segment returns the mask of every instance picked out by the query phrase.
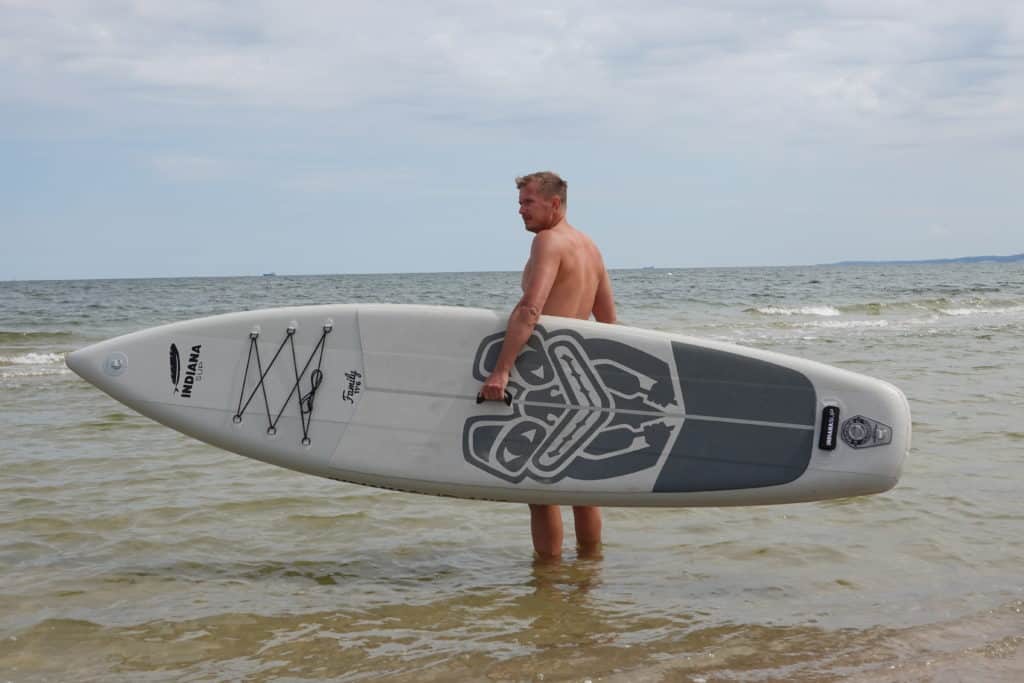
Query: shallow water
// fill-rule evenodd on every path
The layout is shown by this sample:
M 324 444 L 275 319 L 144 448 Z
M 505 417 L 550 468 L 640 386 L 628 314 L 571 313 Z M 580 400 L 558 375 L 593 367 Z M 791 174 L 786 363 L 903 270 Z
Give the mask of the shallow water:
M 537 564 L 532 559 L 525 506 L 392 493 L 311 478 L 219 451 L 159 426 L 111 400 L 63 368 L 62 353 L 107 337 L 159 323 L 246 308 L 313 303 L 376 301 L 510 308 L 519 275 L 502 273 L 0 283 L 0 648 L 0 679 L 137 681 L 240 680 L 590 680 L 634 681 L 1021 680 L 1024 676 L 1024 596 L 1022 584 L 1024 512 L 1018 487 L 1024 473 L 1024 264 L 617 271 L 612 275 L 622 322 L 796 354 L 887 379 L 906 391 L 914 414 L 914 445 L 899 486 L 884 495 L 811 504 L 731 509 L 606 509 L 603 558 L 580 559 L 569 549 L 560 564 Z

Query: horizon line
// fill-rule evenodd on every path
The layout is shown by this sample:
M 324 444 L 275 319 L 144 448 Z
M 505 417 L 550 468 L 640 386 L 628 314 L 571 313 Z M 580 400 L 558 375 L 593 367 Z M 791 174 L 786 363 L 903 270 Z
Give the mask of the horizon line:
M 0 279 L 0 283 L 19 282 L 74 282 L 120 280 L 169 280 L 192 279 L 225 279 L 279 277 L 310 277 L 412 275 L 516 274 L 521 272 L 521 268 L 512 270 L 384 271 L 321 273 L 285 273 L 269 272 L 254 274 L 188 275 L 83 276 L 59 278 L 48 278 Z M 965 256 L 944 258 L 884 260 L 855 260 L 810 264 L 764 265 L 656 266 L 649 265 L 641 266 L 609 267 L 610 272 L 657 270 L 700 270 L 802 268 L 823 267 L 844 267 L 862 265 L 897 265 L 932 264 L 936 265 L 969 262 L 1004 261 L 1024 260 L 1024 252 L 1004 255 Z

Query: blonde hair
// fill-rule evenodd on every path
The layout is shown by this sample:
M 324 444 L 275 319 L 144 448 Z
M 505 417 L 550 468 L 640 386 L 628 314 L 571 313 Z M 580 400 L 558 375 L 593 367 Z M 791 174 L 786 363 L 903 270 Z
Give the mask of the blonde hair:
M 517 189 L 522 189 L 531 183 L 536 183 L 540 193 L 545 197 L 559 196 L 564 207 L 567 202 L 567 182 L 556 173 L 548 171 L 542 171 L 520 176 L 515 179 Z

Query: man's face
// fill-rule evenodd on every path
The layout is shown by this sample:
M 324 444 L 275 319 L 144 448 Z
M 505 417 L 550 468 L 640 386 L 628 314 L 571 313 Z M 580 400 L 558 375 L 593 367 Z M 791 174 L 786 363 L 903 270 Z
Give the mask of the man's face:
M 549 197 L 544 197 L 539 191 L 536 183 L 531 182 L 519 190 L 519 212 L 528 231 L 536 233 L 554 226 L 558 220 L 558 209 L 561 201 L 557 196 Z

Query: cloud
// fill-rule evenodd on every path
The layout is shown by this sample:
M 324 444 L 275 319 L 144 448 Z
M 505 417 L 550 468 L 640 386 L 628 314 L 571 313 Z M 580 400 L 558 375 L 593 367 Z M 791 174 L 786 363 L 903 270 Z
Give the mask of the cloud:
M 186 1 L 172 4 L 113 1 L 86 3 L 56 0 L 45 3 L 6 0 L 0 7 L 0 85 L 9 95 L 71 106 L 120 106 L 128 112 L 139 101 L 244 106 L 283 111 L 313 111 L 467 128 L 533 128 L 540 121 L 568 128 L 590 126 L 607 131 L 650 132 L 696 142 L 708 138 L 850 140 L 875 144 L 924 144 L 949 137 L 983 134 L 996 139 L 1018 133 L 1024 106 L 1024 85 L 1018 75 L 1024 40 L 1024 10 L 1017 2 L 858 2 L 783 0 L 771 4 L 738 0 L 681 4 L 668 0 L 626 5 L 611 2 L 513 3 L 442 0 L 432 3 L 307 3 Z

